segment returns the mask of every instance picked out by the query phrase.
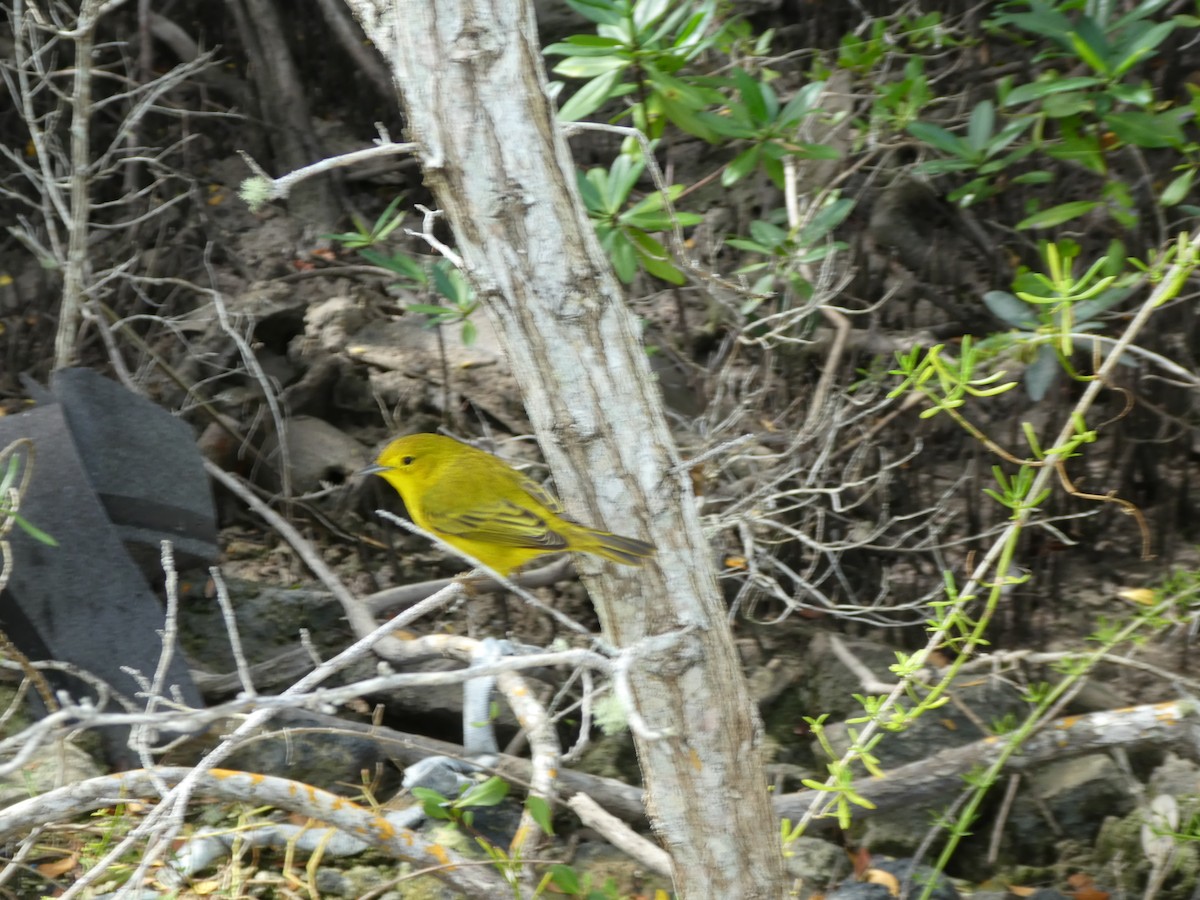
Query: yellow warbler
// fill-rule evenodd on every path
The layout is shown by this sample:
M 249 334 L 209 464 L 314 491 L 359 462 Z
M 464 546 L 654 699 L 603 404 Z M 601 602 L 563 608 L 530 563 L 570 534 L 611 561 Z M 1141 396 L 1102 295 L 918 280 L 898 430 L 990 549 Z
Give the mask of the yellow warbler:
M 391 441 L 363 474 L 379 474 L 400 494 L 414 523 L 505 576 L 537 556 L 568 550 L 597 555 L 622 564 L 635 566 L 656 552 L 654 546 L 643 541 L 586 527 L 567 518 L 557 500 L 536 482 L 492 455 L 450 438 L 434 434 L 416 434 Z

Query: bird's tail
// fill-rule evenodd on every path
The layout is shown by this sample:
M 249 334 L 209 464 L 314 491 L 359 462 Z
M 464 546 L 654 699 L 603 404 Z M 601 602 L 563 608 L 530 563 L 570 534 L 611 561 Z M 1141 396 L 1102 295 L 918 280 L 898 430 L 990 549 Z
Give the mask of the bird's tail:
M 656 552 L 656 547 L 649 543 L 636 539 L 612 533 L 588 529 L 589 546 L 578 548 L 624 565 L 635 566 L 641 565 L 644 559 L 653 556 Z

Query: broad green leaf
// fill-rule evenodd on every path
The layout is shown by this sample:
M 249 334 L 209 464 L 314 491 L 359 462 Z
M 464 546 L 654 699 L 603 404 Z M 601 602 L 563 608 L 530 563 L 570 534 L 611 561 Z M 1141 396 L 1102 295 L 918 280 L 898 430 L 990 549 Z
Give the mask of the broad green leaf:
M 1124 143 L 1148 149 L 1159 149 L 1171 147 L 1181 147 L 1186 142 L 1176 110 L 1157 114 L 1139 111 L 1111 112 L 1104 118 L 1104 122 Z
M 494 806 L 502 802 L 509 792 L 509 784 L 503 779 L 497 776 L 493 776 L 481 783 L 470 787 L 456 802 L 455 806 Z
M 1034 361 L 1026 369 L 1024 382 L 1028 396 L 1036 403 L 1044 398 L 1046 394 L 1057 379 L 1061 368 L 1052 346 L 1044 345 L 1039 348 Z
M 841 223 L 854 208 L 854 201 L 843 197 L 823 207 L 800 232 L 796 240 L 802 246 L 806 246 L 823 238 Z
M 1096 106 L 1096 96 L 1091 94 L 1078 92 L 1068 92 L 1064 93 L 1051 95 L 1045 98 L 1042 107 L 1043 112 L 1052 118 L 1066 118 L 1090 111 Z
M 1133 291 L 1133 287 L 1115 287 L 1106 290 L 1095 298 L 1078 302 L 1072 305 L 1071 312 L 1077 328 L 1086 325 L 1101 313 L 1125 301 Z
M 765 246 L 773 248 L 783 243 L 789 238 L 786 231 L 764 220 L 757 219 L 750 222 L 749 228 L 751 237 L 757 242 Z
M 635 248 L 625 235 L 619 232 L 614 232 L 609 250 L 609 257 L 613 264 L 615 273 L 622 282 L 627 284 L 632 282 L 637 273 L 637 254 Z
M 554 885 L 567 895 L 573 897 L 582 896 L 582 887 L 577 874 L 574 869 L 569 866 L 561 864 L 554 864 L 549 869 Z
M 782 124 L 791 125 L 798 122 L 815 109 L 814 105 L 821 96 L 825 87 L 825 81 L 815 81 L 802 86 L 783 108 L 779 115 L 779 120 Z
M 737 182 L 757 168 L 762 151 L 762 144 L 755 144 L 735 157 L 727 166 L 722 174 L 721 182 L 723 186 L 727 187 Z
M 635 0 L 632 9 L 632 18 L 634 26 L 638 31 L 642 31 L 650 27 L 656 22 L 670 9 L 672 0 Z
M 624 17 L 622 9 L 626 4 L 610 0 L 566 0 L 567 4 L 578 13 L 594 23 L 601 24 L 615 25 L 622 21 Z
M 620 79 L 622 72 L 617 69 L 599 76 L 584 84 L 559 110 L 559 120 L 566 122 L 576 121 L 592 113 L 614 95 L 614 89 Z
M 717 143 L 718 136 L 707 126 L 708 119 L 702 116 L 698 110 L 686 103 L 681 103 L 662 94 L 660 98 L 663 112 L 669 120 L 682 130 L 709 143 Z
M 985 293 L 982 298 L 985 305 L 991 313 L 1011 327 L 1031 331 L 1037 327 L 1038 321 L 1035 311 L 1030 305 L 1023 302 L 1007 291 L 994 290 Z
M 1160 203 L 1165 207 L 1170 207 L 1182 202 L 1190 192 L 1195 174 L 1195 169 L 1187 169 L 1170 182 L 1160 195 Z
M 774 96 L 774 91 L 770 90 L 768 85 L 751 77 L 738 67 L 733 69 L 733 84 L 736 85 L 743 104 L 750 114 L 750 119 L 760 125 L 765 125 L 775 117 L 768 112 L 767 90 Z M 775 99 L 775 108 L 778 113 L 779 101 Z
M 594 169 L 587 172 L 577 171 L 577 183 L 580 193 L 585 205 L 590 211 L 599 212 L 603 211 L 602 190 L 593 178 L 591 173 L 596 172 L 600 173 L 600 177 L 607 177 L 603 169 Z

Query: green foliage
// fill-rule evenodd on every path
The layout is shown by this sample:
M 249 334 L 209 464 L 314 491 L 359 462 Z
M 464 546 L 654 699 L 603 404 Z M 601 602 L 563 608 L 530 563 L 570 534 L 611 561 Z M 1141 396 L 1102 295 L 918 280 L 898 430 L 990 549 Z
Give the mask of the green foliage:
M 670 211 L 666 200 L 674 201 L 683 191 L 683 185 L 671 185 L 665 194 L 656 190 L 631 204 L 631 196 L 644 168 L 644 161 L 621 153 L 609 169 L 594 168 L 578 175 L 579 189 L 602 246 L 611 260 L 617 275 L 624 283 L 631 283 L 640 268 L 652 275 L 673 284 L 684 284 L 685 276 L 673 263 L 664 245 L 650 233 L 672 229 L 672 219 L 682 226 L 698 224 L 702 217 L 691 213 Z
M 403 223 L 404 213 L 399 211 L 399 205 L 404 199 L 403 195 L 398 195 L 384 210 L 373 225 L 368 226 L 364 220 L 355 213 L 352 217 L 355 227 L 355 231 L 326 235 L 326 237 L 340 243 L 348 249 L 361 250 L 373 247 L 385 240 Z
M 653 139 L 661 136 L 668 120 L 685 131 L 707 139 L 712 136 L 696 113 L 720 100 L 719 95 L 691 79 L 678 77 L 682 69 L 715 45 L 722 35 L 716 0 L 703 0 L 697 3 L 675 3 L 670 0 L 566 0 L 570 6 L 597 26 L 595 35 L 574 35 L 543 49 L 545 54 L 565 57 L 552 69 L 558 75 L 587 81 L 562 107 L 558 116 L 564 121 L 578 121 L 594 112 L 611 99 L 630 96 L 628 107 L 617 118 L 631 117 L 633 126 Z
M 796 137 L 803 120 L 821 111 L 817 103 L 825 87 L 824 82 L 811 82 L 797 91 L 785 105 L 766 79 L 756 79 L 740 68 L 735 68 L 732 77 L 724 82 L 735 90 L 720 113 L 702 112 L 700 116 L 715 136 L 750 142 L 750 147 L 739 153 L 722 171 L 722 185 L 732 185 L 754 171 L 763 168 L 779 189 L 784 189 L 783 158 L 789 156 L 799 159 L 836 159 L 840 154 L 828 145 L 802 142 Z
M 472 287 L 460 270 L 446 259 L 438 259 L 427 269 L 412 277 L 412 283 L 426 288 L 431 287 L 436 294 L 448 301 L 447 305 L 416 303 L 408 304 L 405 308 L 411 312 L 427 316 L 429 327 L 460 325 L 460 339 L 464 346 L 471 346 L 476 339 L 477 329 L 471 317 L 479 306 Z
M 34 473 L 35 450 L 33 442 L 28 439 L 18 439 L 0 451 L 0 527 L 0 544 L 8 536 L 15 525 L 36 541 L 51 547 L 57 547 L 58 543 L 54 538 L 19 514 L 20 502 Z M 0 586 L 4 581 L 7 574 L 8 553 L 0 553 L 4 561 L 0 569 Z
M 1063 370 L 1080 379 L 1072 367 L 1071 356 L 1081 332 L 1095 331 L 1102 327 L 1100 316 L 1127 299 L 1132 292 L 1131 273 L 1125 272 L 1124 247 L 1115 241 L 1108 254 L 1096 260 L 1082 276 L 1074 276 L 1073 267 L 1081 248 L 1074 241 L 1042 242 L 1041 249 L 1048 275 L 1021 268 L 1014 282 L 1015 294 L 1004 291 L 989 291 L 982 298 L 992 313 L 1016 330 L 989 338 L 984 344 L 987 349 L 999 352 L 1018 345 L 1031 353 L 1023 382 L 1030 397 L 1036 402 L 1043 398 Z M 1088 349 L 1099 350 L 1089 340 Z
M 845 248 L 847 244 L 832 239 L 833 230 L 847 217 L 854 207 L 854 201 L 831 194 L 809 220 L 796 228 L 786 230 L 773 222 L 785 218 L 785 212 L 781 209 L 767 219 L 752 220 L 749 226 L 750 239 L 730 238 L 727 242 L 729 246 L 766 258 L 743 265 L 734 274 L 753 274 L 757 275 L 741 308 L 742 315 L 751 315 L 768 296 L 778 291 L 788 290 L 796 297 L 806 301 L 812 297 L 812 287 L 807 275 L 808 267 Z
M 910 134 L 946 154 L 949 158 L 929 161 L 918 166 L 917 171 L 932 174 L 967 170 L 976 176 L 949 194 L 949 199 L 961 202 L 964 207 L 993 195 L 998 190 L 994 178 L 1012 165 L 1034 151 L 1032 143 L 1020 146 L 1010 152 L 1004 152 L 1033 125 L 1030 119 L 1016 119 L 997 130 L 994 104 L 988 99 L 976 104 L 969 119 L 966 136 L 961 137 L 940 126 L 921 121 L 912 122 L 906 127 Z
M 508 783 L 497 776 L 492 776 L 484 781 L 474 784 L 464 785 L 457 798 L 450 799 L 431 789 L 419 787 L 412 788 L 412 795 L 421 802 L 424 813 L 430 819 L 460 823 L 468 827 L 472 826 L 474 817 L 472 807 L 489 807 L 496 806 L 504 800 L 510 789 Z
M 420 290 L 443 299 L 448 303 L 411 303 L 405 307 L 408 311 L 428 317 L 430 327 L 460 325 L 460 339 L 465 346 L 470 346 L 477 337 L 477 328 L 471 318 L 479 306 L 472 287 L 460 269 L 447 259 L 420 258 L 401 251 L 385 252 L 379 248 L 404 221 L 404 213 L 398 210 L 404 196 L 397 196 L 370 227 L 358 215 L 354 216 L 355 231 L 326 235 L 349 249 L 356 250 L 365 261 L 395 274 L 399 283 L 407 288 Z
M 1200 113 L 1195 90 L 1191 106 L 1176 107 L 1156 96 L 1148 80 L 1131 80 L 1134 68 L 1151 58 L 1175 29 L 1200 23 L 1195 17 L 1178 15 L 1161 22 L 1152 18 L 1166 8 L 1167 0 L 1146 0 L 1123 16 L 1102 13 L 1110 7 L 1063 0 L 1009 0 L 984 25 L 997 38 L 1039 47 L 1034 64 L 1049 64 L 1030 82 L 1018 85 L 1011 76 L 1002 79 L 997 88 L 998 110 L 990 99 L 975 105 L 963 137 L 940 125 L 921 120 L 908 126 L 909 133 L 944 155 L 921 166 L 928 173 L 965 172 L 974 176 L 949 195 L 966 206 L 991 196 L 1007 184 L 1048 183 L 1054 174 L 1042 168 L 1014 173 L 1014 166 L 1037 152 L 1048 158 L 1079 166 L 1109 179 L 1098 187 L 1103 198 L 1069 201 L 1044 210 L 1032 199 L 1027 217 L 1016 226 L 1020 229 L 1050 228 L 1095 211 L 1108 211 L 1122 226 L 1133 227 L 1138 221 L 1130 185 L 1111 177 L 1110 157 L 1126 145 L 1144 150 L 1171 149 L 1184 153 L 1188 160 L 1175 168 L 1180 173 L 1162 190 L 1159 200 L 1164 207 L 1180 204 L 1194 184 L 1198 146 L 1183 131 Z M 1074 71 L 1084 70 L 1086 74 L 1066 76 L 1057 66 Z

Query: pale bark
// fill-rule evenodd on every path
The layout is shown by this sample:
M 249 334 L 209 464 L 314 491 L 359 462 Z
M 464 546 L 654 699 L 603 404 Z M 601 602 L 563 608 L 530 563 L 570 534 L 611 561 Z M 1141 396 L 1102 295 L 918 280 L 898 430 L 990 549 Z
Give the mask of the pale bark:
M 577 194 L 571 156 L 553 118 L 529 0 L 346 0 L 393 69 L 427 181 L 452 227 L 469 276 L 499 327 L 530 416 L 567 508 L 590 522 L 653 541 L 660 550 L 656 561 L 642 570 L 609 565 L 587 581 L 608 639 L 621 648 L 667 632 L 685 632 L 666 647 L 636 658 L 630 685 L 637 711 L 663 737 L 636 739 L 652 825 L 671 856 L 679 895 L 688 898 L 775 898 L 784 891 L 777 822 L 767 795 L 761 748 L 761 728 L 733 646 L 686 470 L 682 470 L 635 325 Z

